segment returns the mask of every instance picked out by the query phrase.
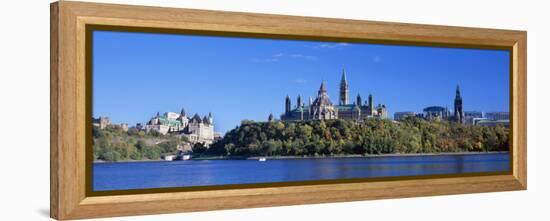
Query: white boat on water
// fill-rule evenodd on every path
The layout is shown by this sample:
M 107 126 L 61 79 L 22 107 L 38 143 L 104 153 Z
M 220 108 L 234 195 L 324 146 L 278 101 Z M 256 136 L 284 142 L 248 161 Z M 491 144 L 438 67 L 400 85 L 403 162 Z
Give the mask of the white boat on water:
M 182 158 L 182 160 L 189 160 L 191 156 L 192 155 L 183 155 Z
M 262 157 L 258 159 L 258 161 L 263 162 L 267 161 L 266 160 L 266 158 L 264 157 Z
M 176 156 L 172 155 L 166 155 L 168 156 L 164 156 L 164 160 L 167 161 L 173 161 L 174 160 Z

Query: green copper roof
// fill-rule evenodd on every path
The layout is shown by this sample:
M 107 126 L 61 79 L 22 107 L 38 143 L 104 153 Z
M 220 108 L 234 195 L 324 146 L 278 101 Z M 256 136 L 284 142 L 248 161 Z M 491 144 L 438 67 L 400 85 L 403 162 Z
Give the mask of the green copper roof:
M 334 105 L 335 108 L 339 110 L 354 110 L 356 106 L 357 105 L 351 104 L 347 104 L 349 105 Z
M 347 104 L 349 105 L 334 105 L 334 108 L 338 109 L 339 111 L 354 110 L 355 110 L 356 105 L 352 104 Z M 305 112 L 309 111 L 309 106 L 306 105 L 301 108 L 303 112 Z M 300 108 L 295 108 L 290 112 L 300 112 Z M 365 106 L 361 106 L 361 108 L 365 108 Z
M 160 123 L 163 124 L 171 126 L 176 126 L 181 125 L 181 122 L 176 120 L 172 120 L 168 119 L 164 116 L 160 116 L 159 119 Z

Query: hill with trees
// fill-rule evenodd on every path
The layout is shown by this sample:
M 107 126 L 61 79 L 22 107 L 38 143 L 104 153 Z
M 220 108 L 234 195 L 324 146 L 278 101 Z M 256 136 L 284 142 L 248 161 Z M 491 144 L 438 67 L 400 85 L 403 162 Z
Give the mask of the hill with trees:
M 168 135 L 164 135 L 155 131 L 151 131 L 147 133 L 133 128 L 126 132 L 117 126 L 110 125 L 103 129 L 94 126 L 92 131 L 93 141 L 93 151 L 94 161 L 108 161 L 112 162 L 121 161 L 125 161 L 156 160 L 160 160 L 163 155 L 172 155 L 177 153 L 177 147 L 188 141 L 183 137 Z
M 360 123 L 345 120 L 305 121 L 286 122 L 280 121 L 266 122 L 242 121 L 240 126 L 226 133 L 224 137 L 208 147 L 200 143 L 192 145 L 192 153 L 194 157 L 242 157 L 265 156 L 316 156 L 355 155 L 425 153 L 466 152 L 509 151 L 509 129 L 501 126 L 492 127 L 486 126 L 465 125 L 447 121 L 434 122 L 412 117 L 399 122 L 377 119 L 368 119 Z M 93 153 L 95 161 L 107 161 L 111 162 L 122 161 L 159 160 L 165 155 L 173 155 L 178 153 L 178 146 L 189 143 L 183 136 L 169 135 L 163 135 L 155 131 L 145 132 L 132 128 L 128 131 L 124 131 L 119 127 L 111 125 L 103 129 L 93 127 Z
M 359 123 L 353 121 L 339 120 L 283 122 L 282 121 L 264 122 L 243 121 L 240 126 L 226 133 L 223 138 L 212 145 L 205 153 L 209 155 L 238 156 L 306 156 L 359 154 L 363 155 L 372 154 L 419 153 L 460 152 L 507 151 L 509 147 L 509 129 L 501 126 L 494 127 L 467 125 L 446 121 L 435 122 L 412 117 L 398 122 L 379 119 L 369 119 Z

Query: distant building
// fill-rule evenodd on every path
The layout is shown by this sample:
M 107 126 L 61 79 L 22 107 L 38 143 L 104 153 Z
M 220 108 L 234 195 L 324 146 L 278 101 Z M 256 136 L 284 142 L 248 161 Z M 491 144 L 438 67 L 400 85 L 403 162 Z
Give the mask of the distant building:
M 483 118 L 485 115 L 485 113 L 480 111 L 464 111 L 464 117 L 466 118 L 470 117 L 468 118 Z
M 488 119 L 486 118 L 472 118 L 471 121 L 471 125 L 478 125 L 479 122 L 484 121 L 488 121 Z M 468 122 L 465 123 L 469 124 Z
M 475 118 L 473 119 L 473 123 L 474 125 L 485 126 L 495 126 L 500 125 L 505 127 L 509 127 L 510 122 L 509 119 L 509 113 L 507 112 L 489 112 L 485 113 L 483 118 Z
M 361 121 L 366 118 L 374 117 L 379 118 L 387 118 L 387 110 L 385 105 L 381 104 L 375 106 L 373 100 L 373 96 L 369 95 L 367 102 L 363 103 L 361 96 L 358 94 L 353 104 L 349 104 L 349 89 L 345 71 L 343 69 L 340 84 L 340 96 L 338 105 L 333 104 L 328 95 L 325 82 L 322 82 L 317 95 L 314 101 L 309 97 L 307 105 L 303 104 L 301 96 L 298 94 L 296 107 L 292 108 L 291 104 L 291 100 L 288 95 L 285 99 L 285 111 L 281 116 L 281 120 L 286 121 L 299 121 L 318 120 L 341 119 Z
M 192 119 L 189 122 L 187 130 L 183 131 L 182 135 L 188 137 L 189 141 L 193 143 L 204 143 L 208 145 L 212 144 L 214 140 L 214 127 L 211 113 L 208 117 L 204 116 L 202 120 L 199 115 L 196 113 Z
M 183 108 L 179 114 L 174 112 L 167 112 L 162 115 L 158 113 L 144 126 L 144 130 L 149 131 L 153 130 L 165 135 L 169 133 L 187 137 L 191 143 L 202 143 L 209 145 L 213 143 L 214 139 L 214 127 L 212 114 L 210 113 L 202 118 L 197 113 L 191 118 L 187 117 L 184 109 Z
M 141 123 L 136 123 L 135 129 L 136 128 L 138 130 L 143 130 L 144 128 L 143 124 Z
M 477 120 L 478 121 L 481 119 L 485 119 L 484 116 L 485 115 L 484 112 L 478 111 L 464 111 L 464 123 L 468 125 L 475 125 L 475 121 Z
M 100 116 L 99 118 L 94 118 L 92 119 L 92 123 L 93 125 L 102 129 L 106 128 L 107 126 L 111 124 L 109 118 L 104 116 Z
M 180 114 L 172 112 L 167 112 L 162 115 L 158 113 L 148 122 L 146 124 L 144 129 L 148 132 L 152 130 L 158 132 L 162 134 L 182 132 L 188 127 L 189 120 L 186 116 L 183 108 Z
M 431 106 L 423 109 L 424 113 L 424 118 L 428 120 L 445 120 L 449 119 L 450 115 L 448 108 L 439 106 Z
M 121 128 L 124 132 L 128 132 L 128 124 L 127 123 L 123 123 L 121 124 L 120 125 Z
M 454 121 L 460 123 L 465 123 L 465 114 L 463 110 L 463 104 L 459 86 L 457 84 L 455 97 L 454 102 L 454 112 L 451 116 L 451 113 L 447 107 L 437 106 L 432 106 L 424 108 L 424 112 L 423 117 L 427 120 L 445 120 Z
M 509 127 L 509 120 L 481 120 L 477 122 L 476 125 L 483 126 L 497 126 L 499 125 L 505 127 Z
M 395 112 L 394 115 L 394 120 L 398 121 L 403 120 L 408 117 L 415 117 L 419 114 L 415 112 Z
M 101 129 L 104 129 L 108 127 L 124 130 L 122 131 L 127 132 L 129 128 L 127 123 L 115 124 L 111 123 L 109 118 L 105 116 L 101 116 L 98 118 L 92 118 L 92 125 Z
M 485 116 L 487 119 L 495 121 L 500 120 L 509 120 L 509 112 L 487 112 Z

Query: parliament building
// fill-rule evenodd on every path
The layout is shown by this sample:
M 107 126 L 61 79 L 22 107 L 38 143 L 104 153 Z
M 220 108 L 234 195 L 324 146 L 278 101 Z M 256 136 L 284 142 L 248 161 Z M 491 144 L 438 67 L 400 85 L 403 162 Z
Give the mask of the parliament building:
M 291 99 L 288 95 L 285 100 L 285 111 L 281 116 L 281 121 L 298 121 L 319 120 L 340 119 L 360 121 L 366 118 L 376 117 L 377 118 L 387 118 L 387 111 L 386 106 L 382 104 L 374 105 L 373 96 L 369 94 L 368 101 L 363 102 L 361 96 L 358 94 L 354 102 L 349 104 L 349 90 L 345 70 L 343 70 L 340 85 L 340 89 L 338 105 L 333 104 L 327 93 L 325 82 L 322 82 L 316 98 L 313 100 L 309 97 L 307 105 L 304 104 L 300 95 L 298 95 L 296 105 L 292 108 Z

